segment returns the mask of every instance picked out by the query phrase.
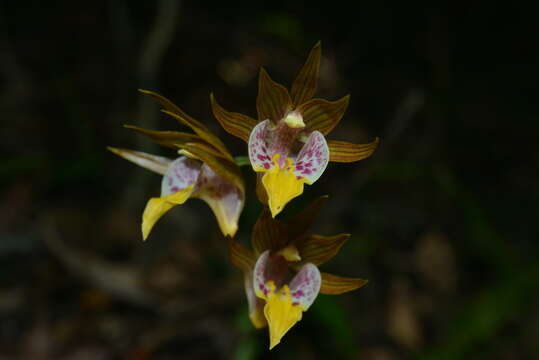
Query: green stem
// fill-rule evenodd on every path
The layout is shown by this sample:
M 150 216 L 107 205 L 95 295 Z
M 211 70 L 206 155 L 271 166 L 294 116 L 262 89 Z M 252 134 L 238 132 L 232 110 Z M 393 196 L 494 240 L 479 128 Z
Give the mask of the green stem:
M 246 166 L 250 165 L 250 161 L 248 156 L 236 156 L 235 159 L 236 164 L 241 167 L 242 166 Z

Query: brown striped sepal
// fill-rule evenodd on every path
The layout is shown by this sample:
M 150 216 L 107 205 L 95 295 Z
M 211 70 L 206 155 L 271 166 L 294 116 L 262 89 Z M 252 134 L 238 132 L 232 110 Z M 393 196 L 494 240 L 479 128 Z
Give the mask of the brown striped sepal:
M 340 234 L 332 236 L 310 235 L 297 239 L 294 243 L 300 255 L 303 262 L 308 263 L 312 263 L 318 266 L 325 263 L 336 255 L 342 246 L 349 238 L 351 234 Z
M 228 235 L 227 238 L 229 255 L 229 259 L 232 264 L 237 267 L 245 273 L 251 272 L 254 267 L 256 260 L 252 251 L 248 249 Z
M 288 111 L 292 109 L 292 102 L 287 89 L 283 86 L 273 81 L 265 70 L 261 67 L 259 77 L 259 89 L 256 103 L 257 107 L 258 117 L 260 121 L 268 119 L 274 123 L 275 123 L 282 119 Z
M 345 112 L 348 106 L 350 96 L 348 95 L 336 101 L 330 101 L 318 98 L 312 99 L 301 105 L 297 109 L 302 115 L 306 126 L 305 130 L 311 132 L 316 130 L 320 131 L 323 135 L 327 135 L 339 123 Z
M 128 129 L 144 135 L 154 142 L 160 145 L 171 148 L 176 148 L 176 144 L 180 143 L 199 142 L 204 141 L 197 135 L 183 132 L 171 131 L 164 131 L 150 130 L 131 125 L 124 125 L 124 127 Z
M 276 251 L 281 249 L 287 244 L 288 238 L 285 227 L 280 221 L 273 218 L 272 217 L 268 207 L 264 207 L 264 208 L 253 228 L 251 240 L 251 245 L 255 253 L 256 257 L 266 250 L 271 250 Z
M 263 205 L 268 205 L 268 196 L 265 188 L 262 182 L 262 180 L 264 173 L 258 172 L 260 173 L 256 173 L 256 182 L 255 191 L 258 199 L 261 203 Z
M 210 99 L 213 112 L 214 115 L 223 128 L 229 133 L 247 142 L 250 134 L 253 128 L 258 122 L 258 121 L 248 116 L 239 113 L 231 112 L 227 111 L 221 107 L 212 94 L 210 94 Z
M 321 51 L 321 44 L 319 41 L 311 51 L 304 65 L 295 79 L 291 88 L 291 95 L 293 106 L 295 108 L 309 100 L 313 97 L 316 91 L 320 65 Z
M 182 124 L 190 128 L 201 138 L 213 146 L 227 158 L 233 160 L 233 158 L 226 147 L 219 138 L 212 133 L 204 124 L 194 119 L 166 98 L 152 91 L 138 89 L 140 92 L 157 100 L 164 108 L 162 112 L 174 118 Z
M 290 238 L 293 239 L 305 234 L 312 225 L 316 219 L 321 209 L 329 198 L 329 195 L 324 195 L 319 197 L 314 200 L 305 208 L 299 213 L 293 217 L 289 223 L 294 225 L 288 228 Z
M 245 195 L 245 186 L 240 169 L 233 160 L 224 159 L 218 157 L 207 149 L 196 144 L 177 144 L 178 147 L 186 151 L 185 155 L 202 161 L 214 171 L 235 186 L 241 191 L 243 198 Z
M 366 158 L 372 155 L 376 149 L 379 143 L 379 138 L 374 139 L 376 140 L 366 144 L 355 144 L 348 142 L 344 141 L 328 140 L 328 146 L 330 150 L 330 162 L 340 162 L 345 163 L 358 161 Z
M 367 284 L 368 280 L 363 279 L 359 278 L 355 278 L 343 277 L 327 273 L 321 273 L 322 282 L 321 286 L 320 293 L 328 295 L 337 295 L 341 294 L 358 289 Z

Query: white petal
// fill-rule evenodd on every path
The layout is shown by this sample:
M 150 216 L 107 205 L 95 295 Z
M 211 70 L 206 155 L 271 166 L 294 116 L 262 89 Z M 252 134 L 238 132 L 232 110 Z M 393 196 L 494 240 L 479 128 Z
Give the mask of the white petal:
M 251 132 L 248 143 L 248 150 L 250 161 L 252 166 L 255 171 L 259 171 L 262 169 L 268 170 L 274 166 L 270 155 L 266 140 L 268 133 L 268 127 L 270 124 L 270 120 L 266 120 L 259 123 L 255 126 Z
M 305 144 L 300 151 L 296 159 L 295 168 L 294 173 L 298 176 L 306 178 L 309 184 L 315 183 L 325 170 L 329 161 L 329 149 L 324 136 L 318 131 L 313 131 L 308 138 Z
M 173 161 L 169 166 L 162 180 L 161 193 L 161 197 L 167 196 L 182 190 L 191 185 L 196 184 L 197 180 L 199 176 L 202 163 L 200 161 L 187 158 L 182 156 Z
M 304 311 L 308 309 L 314 301 L 320 291 L 321 283 L 321 275 L 318 269 L 315 265 L 309 263 L 304 265 L 291 281 L 289 286 L 291 295 L 294 303 L 298 303 Z

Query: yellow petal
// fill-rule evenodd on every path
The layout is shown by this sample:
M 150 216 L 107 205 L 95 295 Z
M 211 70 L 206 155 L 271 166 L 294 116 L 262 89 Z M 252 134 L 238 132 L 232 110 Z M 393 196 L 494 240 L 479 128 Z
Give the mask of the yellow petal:
M 262 182 L 266 190 L 268 197 L 268 203 L 273 217 L 275 217 L 284 207 L 289 201 L 303 193 L 305 178 L 298 179 L 296 175 L 290 170 L 280 168 L 277 166 L 266 172 L 262 178 Z
M 184 189 L 170 195 L 164 197 L 152 198 L 149 200 L 143 213 L 142 226 L 143 240 L 146 240 L 151 230 L 157 221 L 169 210 L 173 207 L 184 203 L 189 198 L 193 191 L 194 185 L 190 185 Z
M 264 310 L 264 314 L 268 322 L 270 337 L 270 350 L 278 344 L 283 336 L 299 321 L 301 320 L 303 310 L 298 304 L 293 304 L 292 299 L 288 285 L 284 285 L 278 292 L 272 291 L 268 293 Z
M 268 324 L 266 319 L 261 309 L 257 305 L 253 310 L 249 312 L 249 317 L 253 326 L 257 329 L 261 329 L 267 326 Z

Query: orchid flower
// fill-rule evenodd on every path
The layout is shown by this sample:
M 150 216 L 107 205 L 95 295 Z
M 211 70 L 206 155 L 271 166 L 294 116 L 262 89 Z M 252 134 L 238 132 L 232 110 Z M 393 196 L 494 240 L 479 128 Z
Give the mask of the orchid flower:
M 203 200 L 209 205 L 217 219 L 220 229 L 225 236 L 234 236 L 238 228 L 238 220 L 244 205 L 245 191 L 241 173 L 232 156 L 223 143 L 203 124 L 192 118 L 167 99 L 151 91 L 139 90 L 144 94 L 148 95 L 159 101 L 164 108 L 162 111 L 176 119 L 182 124 L 191 128 L 196 134 L 171 131 L 154 131 L 131 126 L 126 127 L 150 137 L 154 141 L 161 145 L 177 149 L 183 155 L 174 160 L 137 151 L 109 147 L 109 150 L 134 163 L 147 169 L 163 175 L 160 196 L 152 198 L 148 201 L 142 217 L 142 234 L 145 241 L 156 222 L 168 211 L 173 207 L 184 203 L 190 198 L 198 198 Z
M 311 51 L 306 62 L 293 83 L 290 92 L 283 86 L 273 81 L 264 69 L 260 70 L 257 104 L 258 121 L 246 115 L 225 111 L 211 94 L 212 108 L 215 116 L 227 132 L 242 139 L 248 143 L 249 159 L 254 170 L 260 174 L 257 178 L 257 193 L 263 202 L 268 204 L 273 218 L 281 211 L 289 201 L 303 193 L 304 184 L 312 184 L 323 174 L 329 162 L 354 162 L 369 157 L 377 147 L 379 139 L 366 144 L 355 144 L 343 141 L 326 140 L 325 136 L 339 123 L 348 105 L 349 95 L 335 101 L 330 101 L 313 97 L 316 91 L 320 65 L 321 46 L 318 42 Z
M 333 295 L 340 294 L 357 289 L 366 284 L 367 280 L 356 278 L 348 278 L 320 272 L 318 267 L 332 258 L 350 236 L 349 234 L 340 234 L 333 236 L 307 235 L 305 234 L 328 196 L 324 196 L 317 199 L 305 210 L 294 218 L 288 226 L 273 218 L 266 207 L 254 227 L 251 241 L 252 251 L 229 237 L 229 254 L 231 262 L 242 270 L 244 274 L 245 289 L 249 305 L 249 314 L 251 321 L 256 328 L 269 327 L 270 349 L 276 346 L 287 332 L 302 318 L 303 312 L 307 311 L 319 293 Z

